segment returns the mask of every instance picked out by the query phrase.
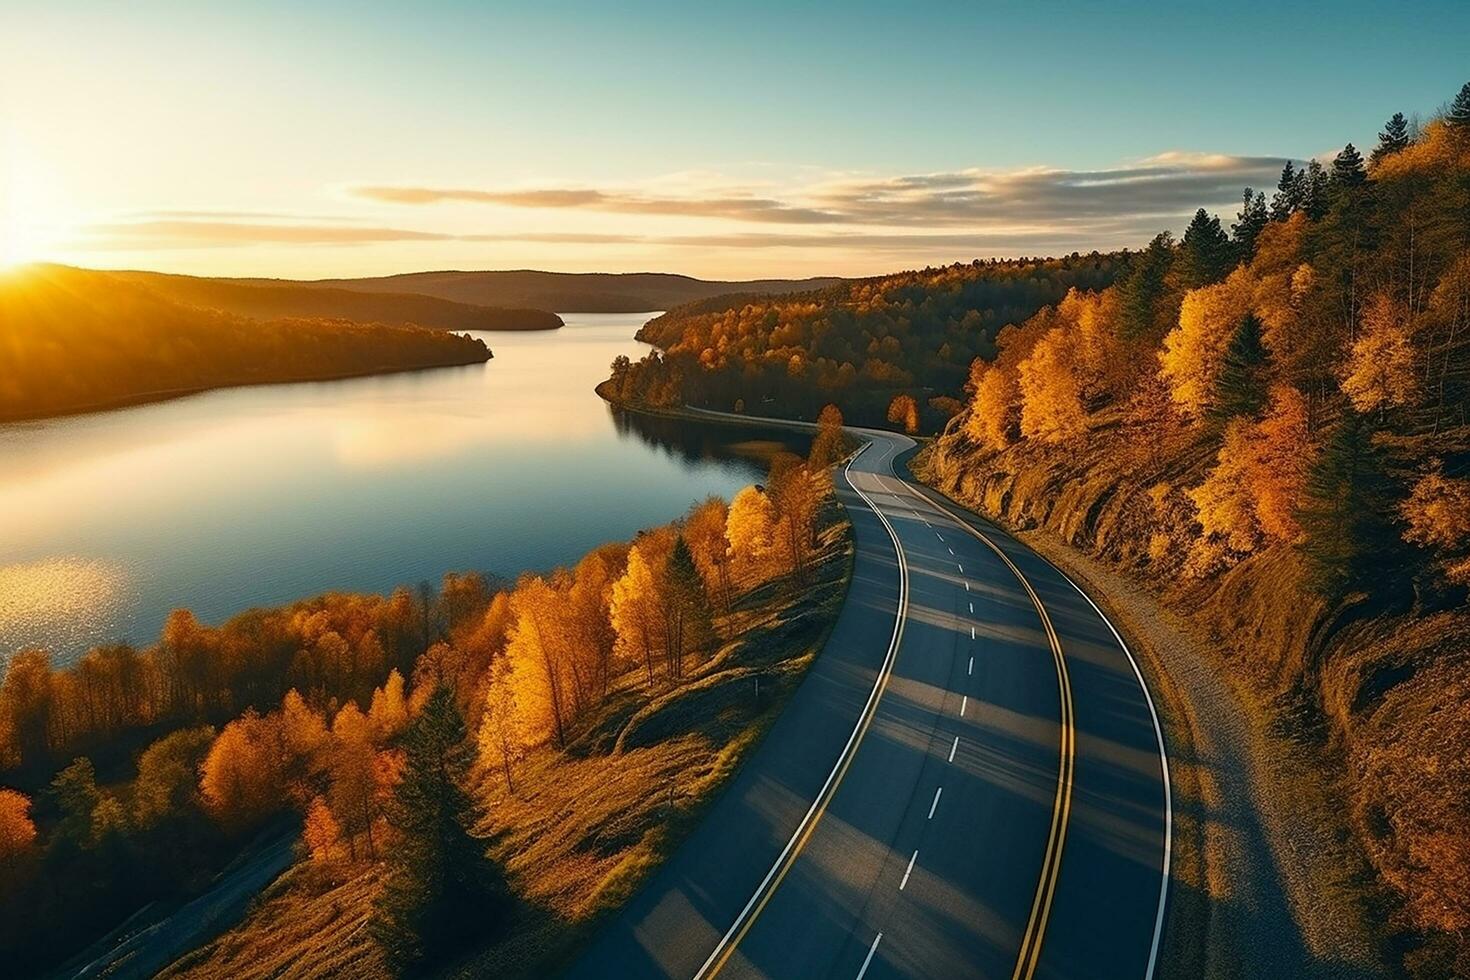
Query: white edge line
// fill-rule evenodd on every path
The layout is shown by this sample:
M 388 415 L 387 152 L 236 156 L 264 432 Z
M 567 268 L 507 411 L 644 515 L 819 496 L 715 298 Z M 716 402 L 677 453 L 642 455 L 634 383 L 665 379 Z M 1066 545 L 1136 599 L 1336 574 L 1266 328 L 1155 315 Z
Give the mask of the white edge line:
M 1153 940 L 1144 980 L 1151 980 L 1155 972 L 1166 910 L 1172 851 L 1172 796 L 1169 764 L 1161 726 L 1152 695 L 1136 659 L 1114 624 L 1093 599 L 1065 572 L 1044 556 L 1037 554 L 1071 585 L 1088 603 L 1107 626 L 1127 657 L 1146 700 L 1155 730 L 1161 765 L 1166 817 L 1165 842 L 1161 883 Z
M 790 838 L 744 907 L 695 975 L 695 980 L 704 977 L 744 922 L 758 900 L 784 863 L 799 839 L 813 819 L 819 805 L 826 795 L 843 764 L 850 754 L 866 717 L 881 692 L 883 681 L 891 671 L 902 630 L 903 616 L 908 588 L 908 572 L 900 542 L 889 520 L 865 493 L 851 480 L 850 467 L 873 442 L 865 443 L 844 466 L 844 477 L 852 488 L 879 518 L 893 541 L 900 574 L 899 602 L 896 610 L 894 630 L 885 659 L 875 679 L 873 687 L 848 739 L 822 786 Z
M 1166 817 L 1164 853 L 1159 900 L 1151 949 L 1144 980 L 1150 980 L 1155 973 L 1166 908 L 1172 856 L 1172 795 L 1169 765 L 1162 729 L 1154 700 L 1136 659 L 1114 624 L 1093 599 L 1064 571 L 1045 556 L 1028 548 L 1030 552 L 1038 557 L 1060 575 L 1087 601 L 1111 632 L 1128 659 L 1145 698 L 1155 730 L 1161 765 Z

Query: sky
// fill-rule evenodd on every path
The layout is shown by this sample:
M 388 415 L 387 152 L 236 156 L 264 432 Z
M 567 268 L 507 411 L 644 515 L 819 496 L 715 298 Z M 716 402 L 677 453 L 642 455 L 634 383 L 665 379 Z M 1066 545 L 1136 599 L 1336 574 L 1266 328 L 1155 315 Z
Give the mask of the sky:
M 1140 245 L 1164 227 L 1177 231 L 1199 205 L 1233 219 L 1244 184 L 1270 190 L 1284 160 L 1334 154 L 1347 140 L 1366 148 L 1394 110 L 1428 118 L 1470 78 L 1470 3 L 1453 2 L 1237 4 L 1025 3 L 1008 4 L 572 3 L 183 2 L 83 0 L 0 0 L 0 261 L 49 260 L 95 267 L 296 278 L 376 275 L 428 269 L 540 268 L 567 271 L 670 271 L 711 278 L 869 274 L 981 257 L 1050 254 Z

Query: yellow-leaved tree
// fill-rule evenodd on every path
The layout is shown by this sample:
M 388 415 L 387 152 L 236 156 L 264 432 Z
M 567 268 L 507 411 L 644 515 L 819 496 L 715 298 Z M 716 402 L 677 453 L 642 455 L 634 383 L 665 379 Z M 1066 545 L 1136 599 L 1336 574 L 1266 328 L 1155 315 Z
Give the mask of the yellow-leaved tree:
M 1369 300 L 1364 309 L 1361 332 L 1351 348 L 1341 381 L 1341 388 L 1359 412 L 1384 411 L 1409 404 L 1418 393 L 1416 358 L 1409 313 L 1386 293 L 1377 293 Z
M 1254 282 L 1246 267 L 1239 267 L 1225 281 L 1188 291 L 1181 302 L 1178 325 L 1166 335 L 1160 357 L 1161 373 L 1166 381 L 1174 403 L 1191 417 L 1201 418 L 1212 403 L 1226 351 L 1241 321 L 1252 309 Z
M 1086 418 L 1074 357 L 1074 339 L 1064 327 L 1058 326 L 1047 332 L 1035 346 L 1029 357 L 1019 365 L 1019 386 L 1021 397 L 1020 428 L 1024 437 L 1054 443 L 1064 441 L 1086 430 Z

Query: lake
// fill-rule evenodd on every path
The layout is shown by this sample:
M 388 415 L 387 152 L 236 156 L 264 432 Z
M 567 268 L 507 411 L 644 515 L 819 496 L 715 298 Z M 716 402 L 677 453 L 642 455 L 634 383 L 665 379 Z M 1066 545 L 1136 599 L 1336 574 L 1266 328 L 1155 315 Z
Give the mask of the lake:
M 154 642 L 169 610 L 185 606 L 211 624 L 252 606 L 273 605 L 329 590 L 381 592 L 469 568 L 509 577 L 573 561 L 593 546 L 672 519 L 709 494 L 726 496 L 759 477 L 773 448 L 806 449 L 798 436 L 635 417 L 612 411 L 592 390 L 617 354 L 640 357 L 648 348 L 630 338 L 649 314 L 570 314 L 560 331 L 481 334 L 496 356 L 486 364 L 343 381 L 220 390 L 169 402 L 63 419 L 0 426 L 0 655 L 31 645 L 49 648 L 63 664 L 97 643 L 127 640 L 140 645 Z

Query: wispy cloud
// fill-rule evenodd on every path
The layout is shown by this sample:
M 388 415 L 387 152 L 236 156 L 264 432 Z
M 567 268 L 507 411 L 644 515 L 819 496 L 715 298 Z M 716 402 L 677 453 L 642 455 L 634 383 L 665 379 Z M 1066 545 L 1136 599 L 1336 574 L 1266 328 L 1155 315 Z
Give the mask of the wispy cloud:
M 393 243 L 522 243 L 595 247 L 642 246 L 738 250 L 787 249 L 865 251 L 917 257 L 1057 253 L 1140 245 L 1159 229 L 1179 226 L 1197 206 L 1219 211 L 1229 221 L 1243 186 L 1273 187 L 1282 159 L 1174 152 L 1111 169 L 1073 170 L 1040 167 L 1005 171 L 975 169 L 903 175 L 811 174 L 787 186 L 750 186 L 709 172 L 675 175 L 638 187 L 553 186 L 485 189 L 381 184 L 349 188 L 351 197 L 430 215 L 432 205 L 479 205 L 564 215 L 551 229 L 464 228 L 481 211 L 461 207 L 453 213 L 455 230 L 402 227 L 370 218 L 197 209 L 158 210 L 87 226 L 76 248 L 90 250 L 186 249 L 260 245 L 347 246 Z M 704 220 L 684 233 L 666 220 L 612 231 L 565 229 L 567 211 Z
M 458 202 L 497 205 L 516 208 L 549 209 L 579 209 L 612 213 L 717 218 L 756 222 L 804 224 L 841 222 L 841 214 L 770 199 L 744 196 L 696 197 L 674 197 L 587 188 L 549 188 L 514 190 L 486 190 L 408 186 L 365 186 L 350 189 L 354 195 L 367 200 L 397 204 L 420 205 Z
M 410 205 L 468 203 L 527 209 L 547 209 L 696 217 L 773 224 L 925 228 L 1006 224 L 1023 228 L 1089 227 L 1093 222 L 1122 223 L 1131 228 L 1144 221 L 1175 217 L 1198 206 L 1219 207 L 1238 200 L 1242 186 L 1266 187 L 1273 184 L 1282 162 L 1281 158 L 1175 153 L 1162 154 L 1122 168 L 1085 171 L 1043 168 L 1002 171 L 976 169 L 888 177 L 838 176 L 773 195 L 691 193 L 682 195 L 615 188 L 560 187 L 493 189 L 448 188 L 411 185 L 378 185 L 350 188 L 352 195 L 377 202 Z

